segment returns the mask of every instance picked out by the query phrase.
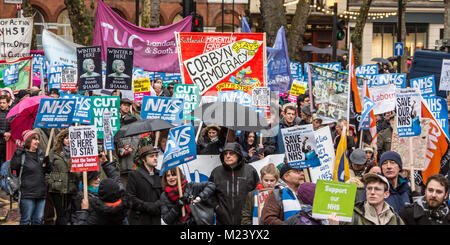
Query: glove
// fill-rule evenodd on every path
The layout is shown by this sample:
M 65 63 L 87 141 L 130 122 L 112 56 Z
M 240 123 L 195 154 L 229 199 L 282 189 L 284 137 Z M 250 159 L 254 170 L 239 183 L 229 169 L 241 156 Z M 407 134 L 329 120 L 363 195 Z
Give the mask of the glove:
M 182 208 L 185 204 L 183 200 L 182 199 L 178 199 L 177 204 L 176 202 L 177 208 Z

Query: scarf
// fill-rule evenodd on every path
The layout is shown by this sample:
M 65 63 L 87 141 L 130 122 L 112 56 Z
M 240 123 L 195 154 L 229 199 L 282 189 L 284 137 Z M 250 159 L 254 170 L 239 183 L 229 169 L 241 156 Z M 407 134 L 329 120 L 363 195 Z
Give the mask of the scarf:
M 290 217 L 294 215 L 298 212 L 301 211 L 301 206 L 299 201 L 296 196 L 288 187 L 282 189 L 282 202 L 284 214 L 284 221 L 285 221 Z
M 66 146 L 63 146 L 63 153 L 65 157 L 70 159 L 70 147 Z
M 425 196 L 421 196 L 423 197 L 418 198 L 417 202 L 419 206 L 421 206 L 426 214 L 428 215 L 428 219 L 432 222 L 437 222 L 435 223 L 442 224 L 443 222 L 443 218 L 449 213 L 449 209 L 445 201 L 436 209 L 431 209 L 427 203 L 426 200 Z
M 171 186 L 166 186 L 164 189 L 165 193 L 166 192 L 169 199 L 171 201 L 175 203 L 179 200 L 179 194 L 178 185 L 177 185 L 173 187 Z M 186 210 L 187 211 L 185 216 L 180 218 L 180 221 L 184 224 L 187 220 L 190 215 L 191 212 L 189 208 L 188 204 L 187 202 L 184 206 Z M 187 182 L 185 179 L 182 185 L 182 190 L 184 194 L 185 190 L 185 189 Z

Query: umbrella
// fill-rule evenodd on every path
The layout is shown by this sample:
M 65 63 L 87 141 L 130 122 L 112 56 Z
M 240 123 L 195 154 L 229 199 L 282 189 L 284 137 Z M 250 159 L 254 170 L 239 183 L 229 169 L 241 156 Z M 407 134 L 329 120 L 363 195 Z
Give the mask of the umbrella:
M 195 117 L 202 120 L 206 125 L 213 124 L 235 130 L 252 131 L 260 131 L 263 129 L 268 129 L 269 127 L 263 115 L 259 114 L 254 110 L 249 107 L 247 107 L 235 102 L 217 102 L 213 103 L 206 103 L 202 105 L 190 113 Z
M 370 60 L 378 63 L 386 64 L 391 62 L 390 61 L 386 59 L 382 58 L 374 58 Z
M 15 115 L 19 114 L 23 111 L 31 107 L 37 106 L 38 107 L 39 107 L 40 101 L 43 98 L 51 98 L 51 97 L 43 95 L 39 95 L 41 96 L 35 96 L 26 98 L 21 101 L 12 108 L 11 109 L 8 113 L 6 118 L 9 118 Z M 38 109 L 37 107 L 36 110 Z
M 308 43 L 308 44 L 302 47 L 302 51 L 309 52 L 318 53 L 316 52 L 320 51 L 320 48 L 314 46 L 310 43 Z
M 154 131 L 158 131 L 166 129 L 172 128 L 175 126 L 162 119 L 141 119 L 139 120 L 134 122 L 126 125 L 120 128 L 120 130 L 114 135 L 115 139 L 142 134 L 143 133 Z

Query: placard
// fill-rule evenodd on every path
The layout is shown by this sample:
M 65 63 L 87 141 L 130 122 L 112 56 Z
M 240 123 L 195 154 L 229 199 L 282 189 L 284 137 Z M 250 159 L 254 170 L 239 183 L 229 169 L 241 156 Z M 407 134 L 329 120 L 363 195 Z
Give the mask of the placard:
M 103 114 L 106 112 L 112 112 L 111 124 L 113 135 L 120 129 L 120 100 L 119 96 L 92 96 L 91 99 L 91 122 L 96 126 L 97 130 L 97 134 L 99 139 L 103 139 L 104 135 L 103 134 L 104 129 L 103 128 Z
M 91 112 L 90 108 L 91 104 L 91 98 L 88 96 L 77 95 L 71 94 L 62 94 L 59 96 L 63 99 L 75 99 L 76 101 L 75 111 L 73 117 L 73 123 L 90 124 L 91 124 Z
M 192 85 L 186 84 L 175 84 L 173 97 L 176 98 L 180 98 L 184 99 L 183 121 L 184 120 L 194 120 L 195 117 L 191 115 L 191 112 L 197 108 L 198 108 L 200 99 L 200 95 L 198 86 L 196 85 L 190 84 Z
M 108 111 L 105 111 L 103 114 L 103 125 L 104 139 L 104 143 L 105 149 L 106 151 L 110 150 L 114 150 L 114 146 L 113 135 L 111 124 L 111 119 L 113 115 L 112 112 Z
M 75 127 L 69 127 L 69 140 L 71 160 L 71 172 L 95 171 L 99 171 L 98 157 L 97 134 L 97 129 L 93 126 L 79 126 Z
M 61 75 L 61 90 L 64 91 L 77 91 L 77 70 L 74 68 L 70 67 L 66 67 L 62 70 Z
M 435 96 L 436 94 L 435 80 L 435 76 L 433 75 L 429 75 L 431 76 L 426 76 L 412 79 L 410 80 L 411 86 L 412 88 L 416 88 L 420 90 L 421 94 L 423 97 L 430 96 Z
M 144 96 L 141 111 L 141 119 L 160 119 L 168 121 L 170 123 L 181 125 L 181 121 L 183 117 L 184 99 L 180 98 L 159 97 L 153 96 Z
M 270 88 L 266 87 L 254 87 L 252 90 L 252 105 L 253 107 L 270 108 Z
M 35 128 L 68 128 L 72 124 L 73 116 L 75 111 L 76 103 L 76 99 L 63 99 L 45 98 L 41 98 L 38 111 L 34 125 Z
M 335 161 L 335 154 L 333 141 L 329 127 L 330 126 L 326 126 L 314 131 L 314 133 L 316 142 L 317 154 L 320 161 L 320 166 L 309 168 L 312 183 L 316 183 L 318 179 L 327 180 L 331 181 L 333 176 L 333 172 Z
M 143 79 L 137 79 L 133 80 L 133 87 L 134 97 L 134 101 L 142 101 L 145 95 L 150 96 L 151 94 L 150 85 L 151 87 L 150 80 L 151 79 L 145 78 Z
M 98 89 L 102 89 L 102 75 L 101 46 L 95 46 L 91 47 L 79 47 L 76 49 L 77 53 L 78 82 L 78 91 L 85 91 Z
M 415 89 L 408 88 L 406 89 L 396 89 L 396 108 L 397 128 L 399 137 L 408 137 L 420 135 L 421 131 L 420 123 L 421 113 L 421 96 L 419 91 Z
M 298 169 L 302 169 L 310 167 L 316 167 L 320 165 L 320 161 L 317 155 L 317 150 L 315 138 L 312 123 L 307 125 L 303 125 L 281 129 L 285 151 L 287 161 L 291 167 Z
M 441 90 L 450 91 L 450 59 L 443 59 L 442 64 L 441 72 L 440 77 L 440 81 L 439 90 Z
M 393 84 L 386 84 L 388 85 L 377 86 L 369 88 L 370 98 L 375 104 L 374 108 L 373 109 L 375 115 L 376 115 L 395 110 L 396 102 L 396 86 Z
M 134 50 L 127 48 L 117 48 L 107 47 L 107 60 L 106 81 L 105 88 L 109 89 L 132 90 L 131 78 L 132 80 L 133 62 Z

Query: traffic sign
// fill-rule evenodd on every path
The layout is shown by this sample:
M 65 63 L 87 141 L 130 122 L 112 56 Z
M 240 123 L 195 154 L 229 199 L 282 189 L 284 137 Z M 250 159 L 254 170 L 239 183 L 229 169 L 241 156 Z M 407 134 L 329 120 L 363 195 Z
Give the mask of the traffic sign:
M 404 52 L 404 44 L 401 42 L 397 42 L 395 43 L 394 44 L 394 56 L 403 56 Z

